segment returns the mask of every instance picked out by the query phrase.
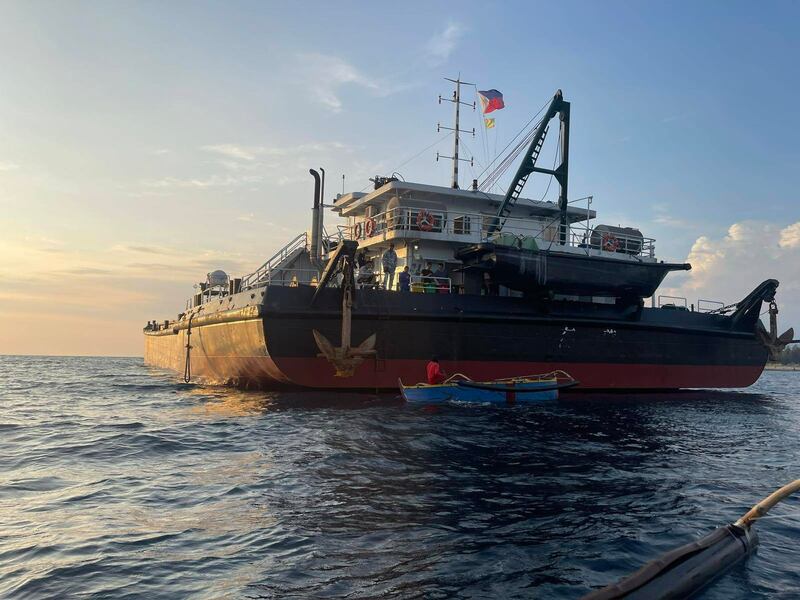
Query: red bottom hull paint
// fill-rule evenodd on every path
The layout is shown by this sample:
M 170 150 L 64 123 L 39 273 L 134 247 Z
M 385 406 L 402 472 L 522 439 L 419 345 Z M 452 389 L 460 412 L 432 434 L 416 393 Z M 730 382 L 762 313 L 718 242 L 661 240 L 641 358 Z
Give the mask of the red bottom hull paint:
M 580 382 L 579 389 L 655 389 L 748 387 L 758 379 L 764 369 L 759 366 L 721 366 L 591 363 L 539 363 L 466 361 L 452 362 L 442 361 L 443 368 L 450 374 L 461 373 L 475 380 L 491 380 L 499 378 L 544 373 L 558 369 L 565 371 Z M 252 386 L 265 388 L 289 385 L 309 388 L 382 390 L 397 389 L 398 378 L 408 385 L 424 381 L 426 361 L 404 360 L 365 361 L 351 378 L 336 377 L 332 366 L 323 358 L 296 358 L 248 357 L 242 360 L 241 368 L 237 368 L 237 357 L 195 356 L 192 366 L 195 377 L 221 383 L 213 374 L 223 372 L 239 372 L 241 380 L 248 380 L 247 373 L 254 373 L 253 360 L 261 363 L 261 376 L 248 382 Z M 266 373 L 283 374 L 281 378 L 271 377 Z
M 189 368 L 192 381 L 256 388 L 279 388 L 287 385 L 310 389 L 397 390 L 399 379 L 410 385 L 424 380 L 428 359 L 436 354 L 449 374 L 461 373 L 477 381 L 563 370 L 579 381 L 581 390 L 668 390 L 684 388 L 744 388 L 756 382 L 767 360 L 767 350 L 755 334 L 761 299 L 736 318 L 696 312 L 646 308 L 630 309 L 586 303 L 554 303 L 544 311 L 524 299 L 459 295 L 402 294 L 362 290 L 352 324 L 352 338 L 356 344 L 375 335 L 377 358 L 366 358 L 351 378 L 336 377 L 334 367 L 320 355 L 313 332 L 318 331 L 335 344 L 341 339 L 341 297 L 336 290 L 325 290 L 311 310 L 314 289 L 269 287 L 263 301 L 256 304 L 255 293 L 232 296 L 228 302 L 238 307 L 228 309 L 223 299 L 203 306 L 194 321 L 185 317 L 166 326 L 145 331 L 145 363 L 182 372 Z
M 559 369 L 565 371 L 580 382 L 579 389 L 656 389 L 746 387 L 753 384 L 764 370 L 758 366 L 717 366 L 592 363 L 568 363 L 564 364 L 542 363 L 468 361 L 451 362 L 442 361 L 442 366 L 449 374 L 462 373 L 474 380 L 483 381 L 507 377 L 544 373 Z M 275 359 L 275 363 L 291 382 L 299 386 L 330 388 L 375 388 L 380 389 L 397 388 L 398 378 L 410 384 L 424 381 L 427 361 L 405 360 L 365 361 L 352 378 L 335 378 L 333 367 L 322 359 L 286 358 Z

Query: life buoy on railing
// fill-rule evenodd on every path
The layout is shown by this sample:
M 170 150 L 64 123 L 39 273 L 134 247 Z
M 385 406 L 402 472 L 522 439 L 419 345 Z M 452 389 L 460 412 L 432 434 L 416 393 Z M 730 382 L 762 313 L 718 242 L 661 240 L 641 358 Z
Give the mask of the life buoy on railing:
M 617 237 L 610 233 L 604 233 L 602 237 L 601 246 L 603 250 L 610 252 L 617 252 L 620 247 L 620 243 Z
M 355 224 L 354 231 L 354 239 L 359 239 L 361 238 L 362 230 L 362 225 L 360 222 Z
M 417 226 L 419 230 L 424 231 L 431 231 L 433 227 L 434 222 L 434 218 L 432 214 L 428 211 L 422 208 L 417 214 L 416 221 Z
M 371 218 L 366 221 L 365 230 L 366 237 L 372 237 L 375 232 L 376 224 L 375 219 Z

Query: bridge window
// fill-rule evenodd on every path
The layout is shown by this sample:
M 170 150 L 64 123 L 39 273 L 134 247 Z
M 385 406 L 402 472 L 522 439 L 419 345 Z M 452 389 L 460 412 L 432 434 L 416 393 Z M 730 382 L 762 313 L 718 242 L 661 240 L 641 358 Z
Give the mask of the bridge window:
M 470 234 L 470 217 L 465 215 L 460 217 L 454 218 L 453 223 L 453 230 L 454 234 Z

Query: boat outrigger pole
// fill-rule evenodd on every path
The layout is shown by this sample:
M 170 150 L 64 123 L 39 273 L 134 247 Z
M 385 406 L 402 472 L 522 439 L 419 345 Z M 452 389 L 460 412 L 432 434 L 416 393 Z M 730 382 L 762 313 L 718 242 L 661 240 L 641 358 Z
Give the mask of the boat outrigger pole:
M 718 528 L 702 538 L 672 550 L 647 563 L 634 573 L 614 584 L 587 594 L 581 600 L 662 600 L 692 597 L 743 559 L 747 558 L 758 546 L 758 537 L 752 525 L 779 502 L 800 491 L 800 478 L 777 490 L 757 504 L 735 522 Z
M 495 218 L 489 226 L 487 234 L 491 235 L 501 231 L 513 207 L 520 196 L 526 182 L 531 173 L 535 172 L 553 175 L 559 183 L 560 191 L 558 203 L 560 212 L 559 243 L 564 246 L 567 242 L 568 177 L 569 135 L 570 103 L 563 100 L 562 92 L 559 88 L 555 94 L 545 114 L 539 123 L 530 145 L 506 193 Z M 538 167 L 536 163 L 545 140 L 550 122 L 557 114 L 560 119 L 560 130 L 561 162 L 554 170 Z

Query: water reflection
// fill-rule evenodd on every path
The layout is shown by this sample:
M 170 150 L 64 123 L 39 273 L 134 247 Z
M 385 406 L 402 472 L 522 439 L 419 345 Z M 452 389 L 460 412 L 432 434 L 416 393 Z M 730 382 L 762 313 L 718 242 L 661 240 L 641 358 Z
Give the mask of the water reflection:
M 751 503 L 794 476 L 800 456 L 797 374 L 769 374 L 750 392 L 686 392 L 660 395 L 578 394 L 544 405 L 503 407 L 445 404 L 435 410 L 403 404 L 396 395 L 252 392 L 178 383 L 172 375 L 152 375 L 137 360 L 48 359 L 0 357 L 0 387 L 5 393 L 0 415 L 0 536 L 0 597 L 116 596 L 126 588 L 146 597 L 348 597 L 352 598 L 519 597 L 574 598 L 635 568 L 642 561 L 740 515 Z M 764 521 L 760 553 L 705 593 L 706 600 L 773 597 L 800 588 L 795 522 Z

